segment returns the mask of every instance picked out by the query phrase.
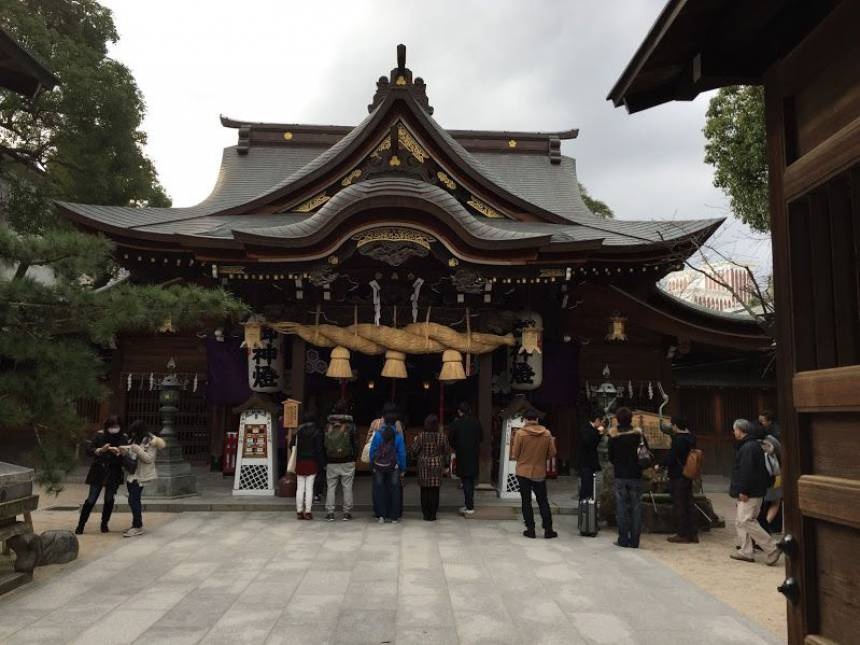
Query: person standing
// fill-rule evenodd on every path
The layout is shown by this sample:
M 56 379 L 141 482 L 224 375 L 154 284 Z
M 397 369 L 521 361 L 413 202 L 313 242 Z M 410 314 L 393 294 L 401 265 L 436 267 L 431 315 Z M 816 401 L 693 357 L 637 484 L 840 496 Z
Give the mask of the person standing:
M 296 501 L 297 509 L 297 520 L 313 520 L 312 512 L 314 483 L 318 471 L 324 464 L 324 453 L 322 435 L 316 423 L 316 418 L 313 412 L 307 411 L 304 415 L 303 423 L 299 426 L 291 442 L 291 446 L 296 449 L 296 462 L 295 471 L 297 483 Z
M 580 476 L 579 497 L 580 501 L 594 498 L 594 475 L 601 470 L 599 461 L 598 448 L 604 432 L 603 412 L 596 408 L 589 415 L 589 419 L 579 431 L 577 446 L 577 464 Z
M 764 530 L 758 522 L 758 517 L 764 497 L 770 483 L 770 477 L 765 466 L 765 454 L 754 433 L 755 429 L 751 423 L 744 419 L 738 419 L 733 424 L 733 434 L 737 443 L 735 459 L 731 475 L 730 496 L 737 499 L 736 514 L 736 525 L 738 544 L 738 549 L 729 556 L 733 559 L 746 562 L 754 562 L 753 540 L 765 552 L 766 562 L 770 567 L 777 564 L 781 553 L 771 535 Z
M 374 510 L 378 523 L 398 523 L 400 516 L 400 495 L 401 473 L 405 472 L 406 464 L 406 452 L 404 439 L 402 433 L 397 432 L 394 425 L 386 424 L 374 433 L 370 449 L 370 460 L 373 470 L 373 502 Z
M 339 400 L 333 408 L 332 413 L 328 418 L 324 433 L 324 450 L 325 454 L 327 490 L 326 501 L 326 520 L 335 521 L 336 494 L 339 482 L 342 488 L 343 500 L 343 520 L 348 521 L 352 519 L 351 511 L 353 506 L 353 486 L 355 474 L 355 462 L 357 455 L 356 430 L 353 418 L 349 413 L 348 404 L 345 400 Z
M 671 418 L 672 430 L 672 435 L 670 448 L 661 465 L 667 472 L 672 500 L 675 514 L 676 530 L 676 535 L 667 537 L 667 541 L 674 543 L 699 543 L 698 533 L 695 521 L 693 493 L 693 481 L 683 475 L 684 466 L 692 449 L 696 447 L 696 439 L 689 429 L 686 419 L 680 416 L 676 416 Z
M 434 414 L 430 414 L 425 418 L 423 431 L 415 437 L 411 450 L 417 463 L 418 480 L 423 518 L 426 521 L 436 521 L 438 512 L 442 478 L 448 471 L 447 466 L 450 456 L 451 449 L 445 436 L 440 430 L 438 417 Z
M 781 435 L 781 429 L 774 416 L 774 413 L 769 410 L 764 410 L 759 413 L 758 420 L 761 430 L 762 437 L 769 435 L 779 440 Z
M 539 423 L 539 412 L 530 408 L 524 415 L 525 425 L 516 432 L 511 450 L 511 458 L 517 461 L 516 474 L 520 489 L 523 518 L 526 528 L 523 532 L 524 537 L 536 538 L 534 515 L 532 505 L 532 491 L 535 495 L 541 516 L 545 539 L 551 539 L 559 535 L 553 529 L 551 510 L 549 506 L 546 479 L 546 464 L 548 459 L 556 455 L 555 441 L 549 430 Z
M 143 535 L 142 502 L 142 492 L 146 483 L 153 481 L 157 478 L 156 459 L 158 450 L 163 449 L 166 445 L 165 441 L 149 431 L 142 420 L 136 420 L 129 425 L 130 445 L 120 446 L 120 450 L 126 459 L 135 464 L 134 472 L 128 472 L 127 467 L 125 475 L 129 506 L 132 513 L 132 526 L 123 533 L 123 537 L 134 537 Z
M 648 447 L 641 429 L 632 427 L 632 412 L 625 406 L 616 411 L 617 428 L 610 429 L 608 448 L 609 460 L 613 466 L 615 480 L 614 484 L 616 507 L 616 517 L 618 528 L 618 539 L 615 543 L 618 547 L 639 548 L 642 521 L 641 508 L 641 500 L 643 488 L 642 479 L 642 470 L 638 458 L 638 450 L 640 443 Z
M 116 491 L 124 479 L 120 447 L 129 443 L 127 435 L 121 431 L 120 418 L 114 414 L 105 419 L 102 430 L 99 430 L 87 446 L 86 453 L 94 459 L 84 482 L 90 486 L 89 493 L 81 508 L 78 524 L 75 531 L 76 534 L 83 534 L 85 526 L 102 490 L 104 490 L 103 507 L 101 517 L 101 533 L 109 532 L 108 524 L 114 507 Z
M 479 471 L 480 445 L 483 439 L 483 430 L 479 421 L 472 415 L 470 405 L 463 401 L 458 407 L 455 419 L 451 425 L 450 432 L 450 444 L 456 458 L 456 474 L 460 479 L 462 484 L 464 497 L 464 506 L 459 509 L 461 514 L 474 514 L 474 496 L 475 484 Z

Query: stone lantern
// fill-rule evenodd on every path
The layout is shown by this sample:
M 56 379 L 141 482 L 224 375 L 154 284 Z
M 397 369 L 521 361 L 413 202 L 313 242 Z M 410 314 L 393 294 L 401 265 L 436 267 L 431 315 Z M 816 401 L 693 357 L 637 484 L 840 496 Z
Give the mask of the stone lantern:
M 195 475 L 191 472 L 191 465 L 184 460 L 181 446 L 177 440 L 174 428 L 174 421 L 178 411 L 181 385 L 175 371 L 176 367 L 175 361 L 172 357 L 167 364 L 168 374 L 159 382 L 159 411 L 162 421 L 162 428 L 159 436 L 166 442 L 166 447 L 158 451 L 156 462 L 158 476 L 153 485 L 145 488 L 145 497 L 177 498 L 197 494 Z

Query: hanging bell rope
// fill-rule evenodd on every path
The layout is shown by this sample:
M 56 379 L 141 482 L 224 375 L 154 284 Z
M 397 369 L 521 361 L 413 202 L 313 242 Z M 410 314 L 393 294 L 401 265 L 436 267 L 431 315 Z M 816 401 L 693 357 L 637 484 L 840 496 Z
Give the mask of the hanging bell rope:
M 462 354 L 456 350 L 445 350 L 442 355 L 442 364 L 439 376 L 439 380 L 443 382 L 465 380 L 466 376 L 462 361 Z

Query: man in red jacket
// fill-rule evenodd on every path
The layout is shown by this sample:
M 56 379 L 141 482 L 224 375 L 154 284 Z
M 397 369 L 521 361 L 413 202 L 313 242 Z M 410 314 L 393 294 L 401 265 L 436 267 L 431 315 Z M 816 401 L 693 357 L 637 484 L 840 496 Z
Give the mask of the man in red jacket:
M 516 473 L 520 489 L 523 517 L 526 528 L 523 533 L 525 537 L 536 538 L 535 523 L 531 497 L 534 492 L 541 515 L 545 538 L 550 539 L 558 536 L 552 527 L 552 517 L 548 501 L 546 481 L 546 464 L 548 459 L 557 455 L 554 439 L 548 429 L 539 424 L 539 413 L 532 408 L 524 414 L 525 424 L 515 435 L 511 451 L 511 458 L 517 461 Z

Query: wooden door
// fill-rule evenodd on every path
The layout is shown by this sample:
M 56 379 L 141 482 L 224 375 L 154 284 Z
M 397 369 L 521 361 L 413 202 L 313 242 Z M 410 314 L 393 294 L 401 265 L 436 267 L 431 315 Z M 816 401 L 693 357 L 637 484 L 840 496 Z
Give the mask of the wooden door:
M 860 312 L 860 94 L 860 41 L 854 32 L 860 21 L 860 2 L 844 2 L 790 54 L 768 71 L 765 84 L 771 190 L 775 291 L 778 317 L 778 358 L 781 417 L 783 432 L 786 531 L 795 542 L 786 548 L 786 581 L 782 588 L 788 598 L 789 642 L 795 644 L 860 643 Z

